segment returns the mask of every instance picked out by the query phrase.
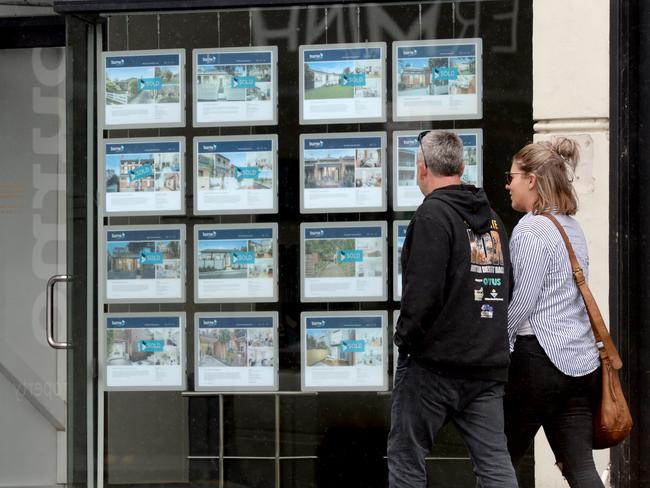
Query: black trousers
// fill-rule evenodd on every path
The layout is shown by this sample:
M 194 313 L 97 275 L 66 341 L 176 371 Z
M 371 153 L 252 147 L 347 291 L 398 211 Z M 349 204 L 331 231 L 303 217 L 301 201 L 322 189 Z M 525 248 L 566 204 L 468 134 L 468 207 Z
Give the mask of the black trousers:
M 550 445 L 566 479 L 572 488 L 604 488 L 594 464 L 592 450 L 593 427 L 592 416 L 600 394 L 600 369 L 581 377 L 572 377 L 564 374 L 554 366 L 534 336 L 518 336 L 512 356 L 508 383 L 504 402 L 505 430 L 508 441 L 508 448 L 515 467 L 531 445 L 539 428 L 543 427 Z

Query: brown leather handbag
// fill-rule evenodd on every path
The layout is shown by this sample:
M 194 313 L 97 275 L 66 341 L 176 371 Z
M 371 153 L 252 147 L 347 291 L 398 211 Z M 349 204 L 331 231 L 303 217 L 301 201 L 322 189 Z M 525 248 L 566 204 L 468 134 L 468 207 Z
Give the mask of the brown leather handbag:
M 618 371 L 622 366 L 622 362 L 610 336 L 595 300 L 589 289 L 566 232 L 553 215 L 546 213 L 541 214 L 550 219 L 558 229 L 564 241 L 569 254 L 574 279 L 583 298 L 590 321 L 601 361 L 602 377 L 602 393 L 600 402 L 593 418 L 593 449 L 603 449 L 612 447 L 623 441 L 630 433 L 633 423 L 627 402 L 623 394 Z

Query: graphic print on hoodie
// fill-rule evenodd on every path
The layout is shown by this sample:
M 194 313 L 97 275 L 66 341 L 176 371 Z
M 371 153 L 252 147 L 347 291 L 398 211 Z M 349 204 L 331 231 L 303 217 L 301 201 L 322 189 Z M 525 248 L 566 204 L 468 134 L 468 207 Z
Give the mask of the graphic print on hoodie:
M 402 294 L 400 316 L 396 329 L 395 342 L 402 352 L 411 354 L 415 359 L 438 373 L 450 376 L 506 381 L 509 358 L 507 331 L 507 312 L 510 272 L 507 235 L 499 217 L 491 209 L 484 190 L 466 185 L 454 185 L 435 190 L 425 198 L 409 225 L 401 256 L 402 270 Z

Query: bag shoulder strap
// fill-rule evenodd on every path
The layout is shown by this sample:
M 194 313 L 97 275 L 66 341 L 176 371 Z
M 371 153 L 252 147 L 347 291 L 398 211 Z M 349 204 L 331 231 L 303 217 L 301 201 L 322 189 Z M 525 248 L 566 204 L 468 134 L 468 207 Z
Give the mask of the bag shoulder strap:
M 596 302 L 585 280 L 583 271 L 579 264 L 569 239 L 563 227 L 554 216 L 548 213 L 542 213 L 541 215 L 550 219 L 559 231 L 566 246 L 570 260 L 574 279 L 584 301 L 601 359 L 605 360 L 609 359 L 613 368 L 617 370 L 622 367 L 622 362 L 605 324 Z

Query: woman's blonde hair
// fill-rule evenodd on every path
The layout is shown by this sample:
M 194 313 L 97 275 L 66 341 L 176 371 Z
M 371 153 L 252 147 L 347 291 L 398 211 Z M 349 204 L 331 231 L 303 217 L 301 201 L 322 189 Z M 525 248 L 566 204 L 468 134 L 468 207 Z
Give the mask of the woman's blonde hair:
M 552 210 L 560 214 L 573 215 L 577 212 L 577 197 L 573 185 L 574 172 L 579 159 L 579 151 L 578 144 L 572 139 L 557 136 L 550 141 L 542 141 L 526 145 L 513 156 L 513 163 L 526 174 L 535 174 L 537 178 L 536 186 L 538 197 L 532 208 L 533 213 L 538 214 Z

